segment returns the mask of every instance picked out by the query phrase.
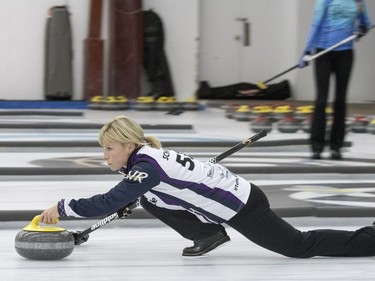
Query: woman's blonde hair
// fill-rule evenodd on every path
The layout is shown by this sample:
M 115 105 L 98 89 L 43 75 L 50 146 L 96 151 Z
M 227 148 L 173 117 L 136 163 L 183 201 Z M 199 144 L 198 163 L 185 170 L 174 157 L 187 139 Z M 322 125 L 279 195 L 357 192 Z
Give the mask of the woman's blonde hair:
M 148 145 L 154 148 L 160 148 L 161 144 L 157 137 L 151 136 L 144 137 L 144 132 L 141 126 L 136 122 L 130 118 L 126 116 L 119 116 L 114 119 L 102 127 L 99 132 L 99 143 L 102 147 L 104 142 L 110 142 L 115 141 L 124 144 L 135 143 L 138 147 L 141 146 Z

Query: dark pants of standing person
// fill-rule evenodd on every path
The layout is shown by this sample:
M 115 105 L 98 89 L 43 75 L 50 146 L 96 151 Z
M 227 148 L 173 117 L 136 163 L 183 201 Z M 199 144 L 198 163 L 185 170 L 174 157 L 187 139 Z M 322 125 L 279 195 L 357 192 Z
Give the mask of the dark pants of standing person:
M 339 256 L 343 257 L 370 256 L 375 256 L 375 228 L 371 226 L 364 227 L 355 231 L 331 230 L 327 229 L 307 231 L 302 231 L 298 230 L 274 213 L 271 209 L 267 198 L 261 189 L 252 184 L 252 188 L 250 197 L 246 205 L 240 212 L 227 222 L 227 224 L 258 245 L 270 250 L 289 257 L 302 258 L 307 258 L 315 256 Z M 148 202 L 146 198 L 142 198 L 141 203 L 144 208 L 183 236 L 188 239 L 194 240 L 198 237 L 202 238 L 207 237 L 219 231 L 224 226 L 213 224 L 202 223 L 198 218 L 186 211 L 181 211 L 169 210 L 157 207 Z
M 347 90 L 354 58 L 354 54 L 352 49 L 348 50 L 340 51 L 332 51 L 316 59 L 315 64 L 315 81 L 317 90 L 314 110 L 312 122 L 310 139 L 313 152 L 319 153 L 323 151 L 325 143 L 326 129 L 327 120 L 326 115 L 326 108 L 329 91 L 330 77 L 333 72 L 335 75 L 335 95 L 334 97 L 332 126 L 330 132 L 330 146 L 331 150 L 340 150 L 344 143 L 346 110 L 346 102 Z M 317 49 L 318 53 L 323 49 Z

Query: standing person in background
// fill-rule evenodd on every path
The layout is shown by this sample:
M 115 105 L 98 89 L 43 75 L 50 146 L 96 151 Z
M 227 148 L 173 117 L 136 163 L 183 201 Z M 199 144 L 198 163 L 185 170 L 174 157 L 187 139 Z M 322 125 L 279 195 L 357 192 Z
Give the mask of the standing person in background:
M 312 159 L 320 159 L 325 144 L 326 126 L 326 109 L 329 90 L 329 85 L 331 73 L 335 74 L 336 84 L 333 108 L 333 120 L 330 135 L 329 143 L 331 151 L 331 159 L 338 160 L 342 158 L 341 149 L 344 143 L 346 111 L 346 102 L 347 90 L 352 68 L 354 57 L 353 47 L 354 43 L 350 41 L 323 55 L 315 60 L 315 65 L 314 72 L 316 87 L 316 97 L 311 129 L 310 141 L 312 152 Z M 301 68 L 309 65 L 305 58 L 315 52 L 320 52 L 353 35 L 353 33 L 357 33 L 359 38 L 365 35 L 372 25 L 367 13 L 366 4 L 364 0 L 317 0 L 315 4 L 314 13 L 311 28 L 305 49 L 299 64 Z

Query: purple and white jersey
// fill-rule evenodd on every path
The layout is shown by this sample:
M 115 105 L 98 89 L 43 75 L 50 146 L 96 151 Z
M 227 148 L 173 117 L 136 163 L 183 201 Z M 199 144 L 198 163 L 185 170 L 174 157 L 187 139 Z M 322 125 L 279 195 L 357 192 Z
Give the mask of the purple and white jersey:
M 105 194 L 99 194 L 89 198 L 73 199 L 63 199 L 58 203 L 60 216 L 91 217 L 111 214 L 144 195 L 151 203 L 159 207 L 175 210 L 186 210 L 197 216 L 201 221 L 209 223 L 222 223 L 227 221 L 237 214 L 245 205 L 250 195 L 251 185 L 248 181 L 232 173 L 222 165 L 199 161 L 181 153 L 165 149 L 157 149 L 145 146 L 133 152 L 128 161 L 127 167 L 122 169 L 124 176 L 123 180 Z
M 226 168 L 219 164 L 213 164 L 209 162 L 203 162 L 192 158 L 184 154 L 172 150 L 162 149 L 155 149 L 145 146 L 139 150 L 132 160 L 135 164 L 139 161 L 148 161 L 156 170 L 160 177 L 160 183 L 144 194 L 147 199 L 156 206 L 176 210 L 186 210 L 194 214 L 203 222 L 216 223 L 222 223 L 230 219 L 240 211 L 244 206 L 249 198 L 251 187 L 250 183 L 243 178 L 233 174 Z

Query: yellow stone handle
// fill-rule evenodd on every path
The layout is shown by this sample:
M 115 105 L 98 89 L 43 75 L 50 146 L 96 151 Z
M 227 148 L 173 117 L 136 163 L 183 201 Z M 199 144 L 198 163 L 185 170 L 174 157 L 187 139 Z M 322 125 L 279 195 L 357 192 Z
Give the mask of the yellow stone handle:
M 60 227 L 42 226 L 39 225 L 40 217 L 40 215 L 36 215 L 32 220 L 27 226 L 22 229 L 26 231 L 43 232 L 60 232 L 65 231 L 65 229 Z

